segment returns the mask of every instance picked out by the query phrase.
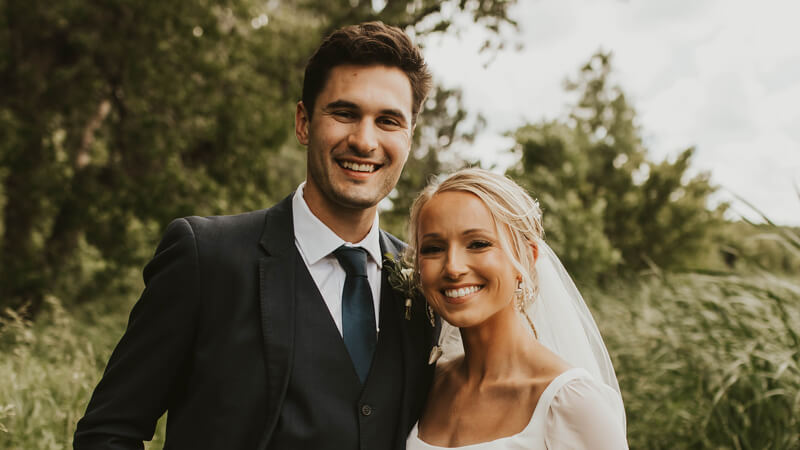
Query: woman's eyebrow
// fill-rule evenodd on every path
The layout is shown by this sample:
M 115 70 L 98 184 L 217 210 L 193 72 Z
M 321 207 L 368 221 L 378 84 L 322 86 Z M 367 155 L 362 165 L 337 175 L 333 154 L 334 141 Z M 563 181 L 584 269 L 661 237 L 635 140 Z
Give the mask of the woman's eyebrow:
M 462 235 L 478 234 L 482 234 L 489 233 L 489 230 L 481 228 L 471 228 L 462 232 Z

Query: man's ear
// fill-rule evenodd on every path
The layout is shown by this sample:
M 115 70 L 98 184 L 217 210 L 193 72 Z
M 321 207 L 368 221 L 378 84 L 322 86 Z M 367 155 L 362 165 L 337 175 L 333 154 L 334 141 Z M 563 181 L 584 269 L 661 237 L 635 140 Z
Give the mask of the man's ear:
M 295 127 L 296 138 L 301 145 L 308 145 L 309 139 L 309 128 L 310 118 L 302 101 L 299 101 L 296 106 Z

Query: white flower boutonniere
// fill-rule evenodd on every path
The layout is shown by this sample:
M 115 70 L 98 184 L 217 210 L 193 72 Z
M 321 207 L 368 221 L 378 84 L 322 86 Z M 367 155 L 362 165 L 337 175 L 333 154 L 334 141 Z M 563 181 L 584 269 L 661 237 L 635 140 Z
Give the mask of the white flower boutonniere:
M 421 305 L 425 310 L 432 327 L 435 327 L 435 318 L 433 310 L 426 302 L 420 290 L 412 268 L 410 262 L 406 259 L 402 257 L 396 257 L 392 254 L 386 252 L 385 256 L 388 264 L 388 280 L 391 287 L 400 293 L 404 299 L 404 316 L 406 320 L 411 320 L 412 307 L 416 304 Z

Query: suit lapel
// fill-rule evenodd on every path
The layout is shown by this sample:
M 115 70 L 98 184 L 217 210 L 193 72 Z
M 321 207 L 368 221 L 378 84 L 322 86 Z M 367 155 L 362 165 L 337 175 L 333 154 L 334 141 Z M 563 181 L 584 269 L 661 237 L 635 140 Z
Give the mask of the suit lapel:
M 295 251 L 291 204 L 292 194 L 267 212 L 264 228 L 260 243 L 268 255 L 259 261 L 259 283 L 261 320 L 266 373 L 266 396 L 267 418 L 261 448 L 265 448 L 275 428 L 288 384 L 294 349 L 295 323 Z

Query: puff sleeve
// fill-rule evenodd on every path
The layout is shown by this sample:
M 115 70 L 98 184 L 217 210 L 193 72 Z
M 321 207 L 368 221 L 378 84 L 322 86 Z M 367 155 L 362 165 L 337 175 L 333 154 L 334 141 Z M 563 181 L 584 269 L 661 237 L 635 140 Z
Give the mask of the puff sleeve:
M 568 381 L 554 396 L 546 417 L 546 433 L 545 440 L 546 448 L 550 450 L 575 449 L 612 450 L 628 449 L 624 408 L 619 394 L 612 388 L 592 378 L 581 377 Z

